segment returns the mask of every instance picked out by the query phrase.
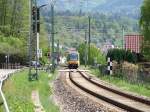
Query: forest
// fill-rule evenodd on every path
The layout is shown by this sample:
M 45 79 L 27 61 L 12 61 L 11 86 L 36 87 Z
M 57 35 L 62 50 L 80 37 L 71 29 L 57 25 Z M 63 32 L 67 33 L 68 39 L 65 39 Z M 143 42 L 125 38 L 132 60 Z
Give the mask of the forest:
M 85 32 L 88 33 L 88 18 L 90 15 L 91 21 L 91 39 L 92 43 L 96 44 L 97 47 L 101 47 L 104 43 L 108 41 L 115 45 L 119 47 L 121 47 L 122 35 L 122 31 L 124 28 L 125 34 L 130 34 L 134 33 L 135 34 L 139 32 L 139 26 L 138 19 L 128 18 L 130 17 L 125 16 L 121 16 L 117 14 L 116 15 L 112 14 L 92 13 L 89 15 L 81 10 L 77 13 L 77 12 L 66 11 L 62 12 L 55 12 L 55 29 L 57 33 L 55 36 L 56 40 L 59 39 L 61 40 L 61 44 L 68 46 L 77 45 L 84 42 L 85 40 Z M 45 13 L 45 11 L 43 14 L 45 18 L 45 20 L 47 24 L 47 31 L 50 32 L 50 28 L 48 23 L 51 21 L 50 18 L 50 12 Z M 78 41 L 80 38 L 80 42 Z
M 26 64 L 28 57 L 28 45 L 30 27 L 29 22 L 29 17 L 30 15 L 29 10 L 30 12 L 29 6 L 29 2 L 28 2 L 25 0 L 0 0 L 0 58 L 0 62 L 3 63 L 5 62 L 5 56 L 10 56 L 10 63 L 19 62 L 21 62 L 21 64 Z M 44 27 L 44 23 L 40 26 L 42 27 L 41 34 L 41 39 L 40 43 L 42 48 L 44 48 L 48 45 L 47 40 L 47 38 Z
M 14 61 L 13 60 L 14 57 L 19 58 L 19 56 L 21 60 L 26 60 L 21 57 L 26 57 L 27 45 L 27 41 L 26 41 L 29 34 L 28 31 L 29 23 L 28 19 L 29 17 L 28 12 L 29 14 L 28 6 L 28 2 L 25 1 L 27 0 L 0 0 L 0 58 L 0 62 L 4 62 L 5 60 L 5 56 L 10 55 L 11 57 L 10 61 Z

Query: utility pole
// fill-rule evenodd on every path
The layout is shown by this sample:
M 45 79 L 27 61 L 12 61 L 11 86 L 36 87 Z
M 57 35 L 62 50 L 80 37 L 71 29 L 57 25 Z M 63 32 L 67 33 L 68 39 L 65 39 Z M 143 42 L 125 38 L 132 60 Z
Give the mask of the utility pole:
M 122 26 L 122 49 L 124 49 L 124 26 Z
M 37 26 L 37 48 L 36 46 L 37 50 L 37 62 L 39 62 L 40 54 L 39 42 L 39 38 L 40 34 L 39 35 L 40 31 L 40 8 L 37 7 L 36 9 L 36 13 L 37 17 L 36 15 L 37 19 L 36 26 L 37 24 L 36 28 Z
M 52 46 L 52 52 L 51 53 L 52 57 L 51 55 L 52 61 L 52 72 L 56 71 L 55 70 L 55 64 L 54 60 L 55 62 L 54 57 L 54 5 L 55 4 L 51 3 L 51 25 L 52 29 L 51 27 L 51 32 Z
M 59 52 L 60 48 L 59 50 L 60 43 L 59 45 L 59 41 L 58 39 L 57 46 L 57 54 L 58 52 L 57 57 L 57 66 L 59 63 L 60 51 Z
M 33 23 L 32 17 L 33 19 L 32 15 L 33 16 L 32 14 L 33 2 L 32 0 L 29 0 L 29 7 L 30 5 L 29 12 L 29 16 L 30 14 L 29 19 L 30 24 L 29 22 L 30 26 L 29 39 L 29 68 L 28 79 L 30 82 L 31 78 L 31 65 L 32 55 L 31 44 L 31 40 L 33 33 L 32 31 Z
M 88 54 L 87 51 L 87 31 L 85 29 L 85 57 L 84 55 L 85 59 L 84 62 L 85 60 L 85 68 L 87 65 Z
M 90 50 L 91 38 L 91 17 L 89 15 L 88 18 L 89 24 L 88 22 L 88 27 L 89 33 L 88 31 L 89 35 L 88 46 L 88 61 L 89 63 L 88 64 L 90 65 Z
M 59 39 L 57 42 L 57 51 L 59 54 Z
M 28 77 L 30 82 L 32 80 L 32 76 L 36 76 L 34 77 L 37 79 L 38 79 L 38 75 L 37 64 L 38 58 L 37 53 L 38 55 L 37 46 L 37 4 L 36 0 L 30 0 L 29 4 L 30 6 L 30 12 L 29 10 L 30 14 L 30 18 L 29 16 L 30 22 L 30 29 L 29 44 L 29 75 Z M 36 67 L 35 65 L 36 73 L 33 75 L 32 72 L 32 59 L 34 55 L 36 59 L 35 58 L 36 62 Z M 36 38 L 36 42 L 34 41 Z M 34 54 L 33 52 L 34 50 Z
M 37 1 L 36 0 L 34 2 L 36 11 L 35 9 L 35 22 L 34 20 L 35 27 L 35 31 L 36 45 L 36 50 L 35 48 L 36 56 L 36 69 L 35 78 L 38 79 L 38 71 L 37 67 L 38 63 L 38 45 L 37 45 L 39 40 L 38 39 L 39 34 L 38 36 L 39 33 L 37 31 Z
M 104 25 L 103 28 L 103 38 L 105 41 L 106 43 L 106 38 L 105 37 L 107 36 L 105 36 L 107 32 L 106 30 L 106 26 L 104 22 L 103 24 Z
M 36 62 L 39 62 L 39 58 L 42 57 L 42 49 L 40 49 L 39 44 L 40 30 L 40 10 L 41 8 L 46 6 L 48 4 L 43 4 L 45 5 L 42 5 L 36 8 L 37 16 L 36 14 L 37 18 L 37 23 L 36 21 L 37 29 L 37 52 L 38 60 L 37 58 L 38 61 Z

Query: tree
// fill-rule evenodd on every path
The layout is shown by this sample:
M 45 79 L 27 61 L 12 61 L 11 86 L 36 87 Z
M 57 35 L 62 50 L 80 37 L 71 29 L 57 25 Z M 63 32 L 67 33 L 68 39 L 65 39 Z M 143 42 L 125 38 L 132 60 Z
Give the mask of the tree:
M 103 56 L 103 54 L 101 52 L 96 46 L 92 45 L 91 44 L 90 51 L 91 49 L 90 53 L 90 57 L 88 57 L 88 63 L 90 63 L 90 65 L 93 65 L 95 60 L 97 61 L 97 63 L 101 64 L 105 64 L 106 63 L 105 56 Z M 84 64 L 85 54 L 85 50 L 87 49 L 85 45 L 86 44 L 80 44 L 78 48 L 78 50 L 80 54 L 80 63 L 83 64 Z
M 115 60 L 119 63 L 120 63 L 125 60 L 125 57 L 126 51 L 121 49 L 110 49 L 107 54 L 107 57 L 109 57 L 113 60 Z
M 110 49 L 107 54 L 107 57 L 109 57 L 113 60 L 118 61 L 116 62 L 120 63 L 124 61 L 127 61 L 132 63 L 136 63 L 138 61 L 137 57 L 138 58 L 136 53 L 132 52 L 129 50 L 125 51 L 127 50 L 121 49 Z
M 0 55 L 4 57 L 1 57 L 0 58 L 0 63 L 5 60 L 2 59 L 4 58 L 6 54 L 7 56 L 9 53 L 11 61 L 16 61 L 17 63 L 17 60 L 21 62 L 25 63 L 27 55 L 27 33 L 18 33 L 19 30 L 28 31 L 29 27 L 28 28 L 29 24 L 29 5 L 28 1 L 24 0 L 0 0 Z
M 144 36 L 144 37 L 143 50 L 142 48 L 144 56 L 148 59 L 150 59 L 150 49 L 149 51 L 150 47 L 150 0 L 144 0 L 144 2 L 141 8 L 141 12 L 140 25 L 142 32 Z

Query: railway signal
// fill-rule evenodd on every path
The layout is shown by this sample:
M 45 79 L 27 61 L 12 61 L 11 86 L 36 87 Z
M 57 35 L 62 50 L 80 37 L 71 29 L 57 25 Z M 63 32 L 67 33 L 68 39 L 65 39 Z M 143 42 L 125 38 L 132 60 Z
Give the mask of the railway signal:
M 37 6 L 37 2 L 36 0 L 32 1 L 34 0 L 30 0 L 30 29 L 29 44 L 29 80 L 33 80 L 33 78 L 38 79 L 38 72 L 37 65 L 35 69 L 36 69 L 36 73 L 32 74 L 32 62 L 35 56 L 36 64 L 36 66 L 39 62 L 39 58 L 41 54 L 42 57 L 42 53 L 40 49 L 39 48 L 39 40 L 40 24 L 40 8 L 44 7 L 45 6 L 47 5 L 43 5 L 39 7 Z
M 32 12 L 33 26 L 33 33 L 35 33 L 37 32 L 35 31 L 40 32 L 40 7 L 37 7 L 33 6 L 32 8 Z M 37 26 L 36 27 L 36 25 L 37 25 Z
M 37 13 L 37 32 L 40 32 L 40 8 L 39 7 L 36 9 Z
M 32 19 L 33 21 L 32 28 L 34 34 L 36 32 L 36 28 L 35 24 L 36 20 L 36 7 L 34 5 L 32 8 Z

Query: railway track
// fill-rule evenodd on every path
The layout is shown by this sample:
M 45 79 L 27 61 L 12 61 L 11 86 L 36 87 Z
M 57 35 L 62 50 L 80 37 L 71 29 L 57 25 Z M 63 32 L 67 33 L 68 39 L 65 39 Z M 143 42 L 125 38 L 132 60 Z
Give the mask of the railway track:
M 93 96 L 118 107 L 127 111 L 132 112 L 150 112 L 150 100 L 142 98 L 142 97 L 135 96 L 127 93 L 125 93 L 119 90 L 114 89 L 110 87 L 109 86 L 95 80 L 88 75 L 87 74 L 86 72 L 79 70 L 68 70 L 69 74 L 69 78 L 70 80 L 73 84 L 87 93 Z

